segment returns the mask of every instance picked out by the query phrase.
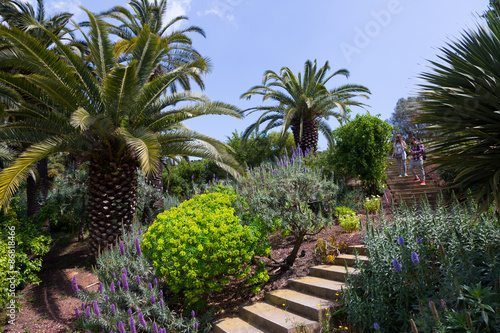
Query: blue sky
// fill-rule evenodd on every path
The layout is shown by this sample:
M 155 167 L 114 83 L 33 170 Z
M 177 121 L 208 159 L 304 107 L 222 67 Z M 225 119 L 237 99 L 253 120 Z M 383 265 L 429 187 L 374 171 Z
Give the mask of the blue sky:
M 331 81 L 329 87 L 350 83 L 362 84 L 370 89 L 372 94 L 367 103 L 371 114 L 380 114 L 384 120 L 389 118 L 399 98 L 417 94 L 418 74 L 425 70 L 429 59 L 435 60 L 440 48 L 450 40 L 456 40 L 464 29 L 474 28 L 479 20 L 477 16 L 487 10 L 488 0 L 372 0 L 368 1 L 296 0 L 275 0 L 271 1 L 255 0 L 169 0 L 169 16 L 185 15 L 189 17 L 189 23 L 205 29 L 208 38 L 193 36 L 194 46 L 201 54 L 210 58 L 214 70 L 205 78 L 206 94 L 212 99 L 231 103 L 243 109 L 259 105 L 261 100 L 254 97 L 250 101 L 240 100 L 239 96 L 253 86 L 261 83 L 263 72 L 268 69 L 277 71 L 285 65 L 295 72 L 302 71 L 305 61 L 317 59 L 321 65 L 328 60 L 333 71 L 345 67 L 352 74 L 348 80 L 341 77 Z M 191 120 L 186 124 L 191 128 L 224 141 L 235 129 L 242 132 L 256 117 L 248 117 L 242 120 L 214 116 Z M 77 20 L 83 20 L 84 16 L 77 6 L 81 5 L 92 11 L 98 12 L 116 5 L 125 5 L 127 1 L 105 0 L 45 0 L 48 11 L 74 11 Z M 326 148 L 326 140 L 320 138 L 320 149 Z M 336 119 L 330 119 L 330 125 L 334 128 L 338 126 Z M 352 110 L 356 112 L 365 112 L 361 109 Z

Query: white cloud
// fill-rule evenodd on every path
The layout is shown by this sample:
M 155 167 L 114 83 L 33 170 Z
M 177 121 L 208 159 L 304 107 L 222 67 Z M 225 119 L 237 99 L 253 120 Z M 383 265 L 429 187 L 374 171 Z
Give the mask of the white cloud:
M 242 1 L 237 1 L 233 0 L 229 1 L 227 0 L 225 1 L 214 1 L 211 6 L 211 8 L 207 10 L 203 13 L 199 13 L 198 15 L 214 15 L 218 17 L 222 20 L 230 23 L 234 23 L 235 19 L 235 15 L 233 13 L 235 9 L 235 5 L 240 3 Z
M 167 3 L 167 11 L 165 17 L 165 22 L 167 23 L 169 22 L 176 17 L 181 16 L 185 16 L 190 12 L 191 8 L 191 1 L 193 0 L 169 0 Z M 177 29 L 186 21 L 180 21 L 182 22 L 176 23 L 173 27 L 175 28 L 173 29 Z
M 57 13 L 65 12 L 74 13 L 72 20 L 78 22 L 85 18 L 84 11 L 78 7 L 81 6 L 81 0 L 54 0 L 46 2 L 46 12 L 50 15 Z

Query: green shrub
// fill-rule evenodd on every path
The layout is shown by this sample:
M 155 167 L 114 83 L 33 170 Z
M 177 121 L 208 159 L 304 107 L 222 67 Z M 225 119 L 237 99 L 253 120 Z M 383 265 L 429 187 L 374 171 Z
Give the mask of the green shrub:
M 9 293 L 10 289 L 10 283 L 14 285 L 16 290 L 22 288 L 27 284 L 38 284 L 40 280 L 37 275 L 41 268 L 42 264 L 42 256 L 50 250 L 51 238 L 43 233 L 40 228 L 31 221 L 27 219 L 18 220 L 16 198 L 14 198 L 12 204 L 7 213 L 0 212 L 0 306 L 4 306 L 13 295 Z
M 373 195 L 365 199 L 364 206 L 364 207 L 367 213 L 373 213 L 377 212 L 380 208 L 381 204 L 381 200 L 380 196 L 376 195 Z
M 483 214 L 475 218 L 477 206 L 467 202 L 463 204 L 454 203 L 451 207 L 439 206 L 438 210 L 432 210 L 425 201 L 422 209 L 402 209 L 394 212 L 393 219 L 390 223 L 382 221 L 382 228 L 369 227 L 365 240 L 370 256 L 370 262 L 364 265 L 358 265 L 359 274 L 348 277 L 344 299 L 349 318 L 361 331 L 375 331 L 374 325 L 377 324 L 382 332 L 411 332 L 410 324 L 412 319 L 420 332 L 500 332 L 500 289 L 499 285 L 500 267 L 500 230 L 497 219 L 492 212 Z
M 354 212 L 351 208 L 343 206 L 341 206 L 335 208 L 335 215 L 337 218 L 344 215 L 355 215 L 355 210 Z
M 339 224 L 345 231 L 350 232 L 356 231 L 359 230 L 359 225 L 360 221 L 359 217 L 354 214 L 345 214 L 347 215 L 342 215 L 338 217 Z
M 153 264 L 160 276 L 164 277 L 171 291 L 177 293 L 182 292 L 185 296 L 188 304 L 196 303 L 209 293 L 222 290 L 224 286 L 230 282 L 231 277 L 246 279 L 247 285 L 255 285 L 267 281 L 268 276 L 263 262 L 259 264 L 254 274 L 251 274 L 251 267 L 249 263 L 254 255 L 269 254 L 269 247 L 265 253 L 256 253 L 259 244 L 260 232 L 248 226 L 242 226 L 231 205 L 232 195 L 221 193 L 210 193 L 196 196 L 177 207 L 172 208 L 168 211 L 158 215 L 157 219 L 145 234 L 142 246 L 146 255 L 153 259 Z M 255 287 L 254 291 L 259 292 L 259 288 Z
M 142 234 L 138 224 L 134 224 L 131 231 L 123 235 L 123 240 L 112 248 L 107 249 L 97 256 L 95 272 L 100 282 L 97 293 L 76 288 L 78 281 L 75 275 L 72 281 L 72 286 L 83 303 L 74 310 L 78 317 L 77 324 L 86 330 L 94 332 L 120 332 L 118 324 L 122 323 L 127 332 L 131 331 L 131 318 L 137 332 L 155 332 L 153 324 L 157 326 L 158 331 L 165 329 L 169 332 L 181 332 L 210 331 L 211 325 L 206 319 L 201 320 L 192 315 L 185 318 L 177 314 L 170 309 L 161 289 L 162 282 L 156 274 L 152 266 L 152 261 L 143 255 L 141 249 Z

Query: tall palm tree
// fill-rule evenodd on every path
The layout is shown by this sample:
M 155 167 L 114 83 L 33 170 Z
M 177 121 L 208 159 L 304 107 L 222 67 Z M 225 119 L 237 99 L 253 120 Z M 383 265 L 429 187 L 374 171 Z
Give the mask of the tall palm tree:
M 254 107 L 246 110 L 250 114 L 257 111 L 262 113 L 258 120 L 247 128 L 243 134 L 243 138 L 247 139 L 253 131 L 259 131 L 260 124 L 268 122 L 263 132 L 267 132 L 271 129 L 281 127 L 282 136 L 291 127 L 296 145 L 304 151 L 316 151 L 318 142 L 318 130 L 326 137 L 330 145 L 333 145 L 332 131 L 327 122 L 330 116 L 339 120 L 344 117 L 346 106 L 366 106 L 352 98 L 359 97 L 368 98 L 369 89 L 361 85 L 349 84 L 328 90 L 325 86 L 331 79 L 338 75 L 349 77 L 349 72 L 345 69 L 341 69 L 327 77 L 327 72 L 331 69 L 327 61 L 319 70 L 316 61 L 312 62 L 308 60 L 304 67 L 304 74 L 299 73 L 296 77 L 289 68 L 283 67 L 279 74 L 269 70 L 264 73 L 262 85 L 254 86 L 240 97 L 249 99 L 254 95 L 262 95 L 263 101 L 270 99 L 276 101 L 278 105 Z
M 109 38 L 105 22 L 88 12 L 90 30 L 84 37 L 88 46 L 92 67 L 86 64 L 55 36 L 51 34 L 57 54 L 48 50 L 37 40 L 14 28 L 0 27 L 0 36 L 14 45 L 21 56 L 10 60 L 18 66 L 31 71 L 37 68 L 37 74 L 13 76 L 0 72 L 0 84 L 15 88 L 23 96 L 36 100 L 37 104 L 20 103 L 20 107 L 9 112 L 22 115 L 25 120 L 0 126 L 0 133 L 7 133 L 14 141 L 27 142 L 31 144 L 11 165 L 0 173 L 0 205 L 6 208 L 15 190 L 37 161 L 51 154 L 62 152 L 71 152 L 90 162 L 89 167 L 89 187 L 87 212 L 90 220 L 89 231 L 91 254 L 115 241 L 122 230 L 122 226 L 129 227 L 134 213 L 138 166 L 148 175 L 156 170 L 158 159 L 164 156 L 194 156 L 210 159 L 234 175 L 240 166 L 227 152 L 227 146 L 211 137 L 187 129 L 181 122 L 187 119 L 210 114 L 241 116 L 235 107 L 219 102 L 211 102 L 204 95 L 188 92 L 164 93 L 178 77 L 197 70 L 200 64 L 195 62 L 184 65 L 152 81 L 148 80 L 165 53 L 164 41 L 151 34 L 148 25 L 144 26 L 127 63 L 121 65 L 113 51 L 113 45 Z
M 72 35 L 67 26 L 73 14 L 65 12 L 50 16 L 46 14 L 44 0 L 38 0 L 36 10 L 31 4 L 15 0 L 0 0 L 0 15 L 2 22 L 7 24 L 8 26 L 18 28 L 38 40 L 48 48 L 54 44 L 46 30 L 62 39 L 71 40 Z M 43 200 L 47 197 L 48 189 L 47 159 L 42 159 L 37 164 L 37 172 L 39 176 L 37 182 L 32 175 L 28 175 L 26 192 L 27 196 L 27 210 L 28 216 L 32 216 L 39 211 L 40 207 L 38 199 L 40 193 Z M 12 53 L 17 52 L 14 46 L 8 42 L 0 41 L 0 59 L 12 57 Z M 18 73 L 20 69 L 7 62 L 1 62 L 0 69 L 12 73 Z M 8 121 L 17 121 L 12 116 Z M 16 119 L 19 120 L 19 114 Z
M 453 184 L 461 190 L 474 189 L 472 194 L 481 202 L 480 211 L 487 210 L 494 202 L 498 213 L 500 212 L 500 87 L 498 83 L 500 79 L 500 68 L 498 64 L 498 55 L 500 55 L 500 12 L 493 9 L 485 15 L 487 24 L 476 27 L 475 31 L 469 30 L 463 32 L 460 40 L 449 42 L 446 47 L 440 48 L 439 62 L 431 60 L 431 70 L 420 75 L 426 82 L 421 85 L 423 98 L 422 110 L 417 117 L 417 121 L 428 124 L 427 130 L 435 135 L 430 143 L 431 159 L 433 164 L 442 169 L 459 171 Z

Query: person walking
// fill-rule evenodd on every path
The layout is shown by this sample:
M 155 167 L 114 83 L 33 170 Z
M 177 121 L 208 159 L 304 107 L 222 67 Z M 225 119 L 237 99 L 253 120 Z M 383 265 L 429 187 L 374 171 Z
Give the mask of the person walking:
M 425 172 L 423 166 L 423 156 L 425 151 L 424 146 L 417 141 L 415 137 L 412 137 L 410 141 L 411 146 L 411 150 L 409 153 L 412 157 L 409 168 L 414 177 L 413 182 L 421 181 L 420 185 L 426 185 L 425 180 Z M 418 167 L 421 178 L 418 177 L 414 169 Z
M 399 173 L 399 177 L 403 177 L 403 172 L 405 177 L 409 175 L 407 175 L 406 164 L 406 143 L 402 138 L 401 134 L 397 134 L 396 137 L 395 144 L 394 142 L 393 149 L 392 158 L 395 158 L 398 164 Z

